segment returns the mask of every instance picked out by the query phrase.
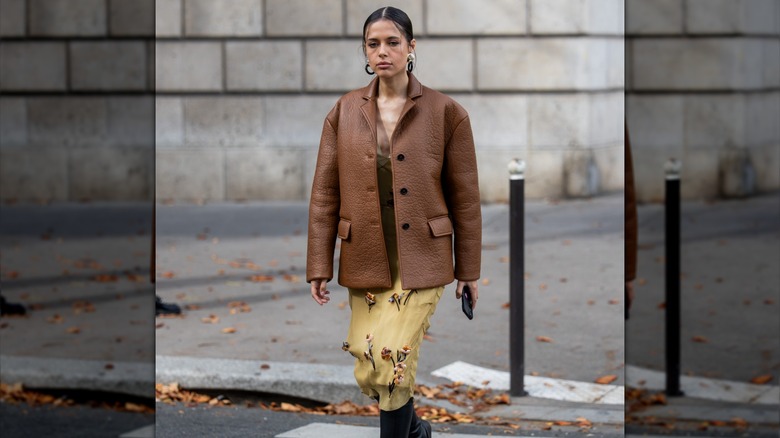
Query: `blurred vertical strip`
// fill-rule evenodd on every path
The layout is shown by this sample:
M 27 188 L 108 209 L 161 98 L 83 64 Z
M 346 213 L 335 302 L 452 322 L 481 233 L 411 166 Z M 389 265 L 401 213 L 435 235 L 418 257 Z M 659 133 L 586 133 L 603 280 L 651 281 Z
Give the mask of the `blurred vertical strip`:
M 23 306 L 25 315 L 3 314 L 0 320 L 0 379 L 2 383 L 2 428 L 4 436 L 74 436 L 88 429 L 83 436 L 116 436 L 154 423 L 154 288 L 150 281 L 154 188 L 154 44 L 155 0 L 0 0 L 0 291 L 5 302 Z M 67 411 L 61 404 L 46 406 L 49 400 L 73 400 L 76 404 L 97 400 L 99 408 Z M 43 400 L 43 406 L 23 406 L 26 402 Z M 119 406 L 121 415 L 107 407 Z M 57 394 L 51 398 L 36 394 Z
M 713 0 L 626 0 L 626 118 L 631 140 L 638 209 L 638 267 L 631 317 L 626 324 L 627 433 L 652 433 L 658 424 L 670 425 L 679 432 L 687 429 L 719 433 L 776 436 L 780 423 L 780 182 L 780 0 L 717 1 Z M 664 314 L 671 304 L 664 301 L 665 247 L 680 244 L 680 335 L 681 397 L 659 398 L 664 375 Z M 664 163 L 671 158 L 680 161 L 680 241 L 664 241 Z

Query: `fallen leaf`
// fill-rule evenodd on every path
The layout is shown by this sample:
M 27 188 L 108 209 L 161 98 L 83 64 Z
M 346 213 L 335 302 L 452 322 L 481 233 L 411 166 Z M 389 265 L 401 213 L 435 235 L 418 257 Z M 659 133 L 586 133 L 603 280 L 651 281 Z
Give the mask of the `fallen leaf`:
M 165 271 L 167 272 L 163 272 L 161 275 L 162 278 L 170 279 L 175 277 L 175 273 L 170 271 Z
M 481 284 L 486 286 L 490 284 L 490 279 L 486 278 L 483 278 L 481 282 L 481 283 L 483 283 Z
M 611 299 L 607 302 L 611 305 L 615 305 L 620 303 L 620 301 L 616 299 Z
M 697 335 L 692 337 L 692 341 L 694 342 L 701 343 L 707 343 L 708 341 L 708 339 L 706 337 Z
M 299 412 L 302 410 L 300 405 L 291 404 L 286 402 L 282 402 L 280 406 L 282 411 L 291 412 Z
M 595 380 L 595 383 L 602 384 L 609 384 L 617 379 L 617 375 L 605 375 L 600 377 Z
M 273 276 L 265 275 L 253 275 L 248 278 L 248 279 L 253 282 L 268 282 L 273 281 L 274 277 Z
M 72 334 L 76 334 L 80 333 L 80 328 L 75 326 L 73 326 L 66 329 L 67 332 Z
M 206 323 L 215 324 L 219 322 L 219 317 L 213 314 L 211 314 L 207 317 L 201 318 L 202 323 Z
M 505 302 L 507 303 L 503 303 L 501 306 L 502 309 L 509 309 L 511 306 L 510 302 Z
M 119 280 L 118 276 L 114 274 L 100 274 L 93 277 L 93 280 L 97 282 L 103 282 L 101 283 L 110 282 L 115 282 Z
M 230 314 L 245 313 L 251 312 L 251 307 L 243 301 L 232 301 L 228 303 L 229 312 Z
M 226 327 L 221 330 L 223 334 L 224 333 L 229 334 L 237 332 L 235 331 L 237 330 L 233 327 Z
M 300 282 L 300 277 L 296 276 L 298 275 L 285 274 L 283 277 L 285 281 L 291 282 L 292 283 L 296 283 Z
M 95 308 L 90 301 L 83 300 L 78 300 L 73 302 L 71 306 L 73 310 L 74 314 L 79 314 L 83 312 L 86 313 L 90 313 L 95 312 Z
M 552 339 L 546 336 L 537 336 L 536 339 L 539 343 L 540 342 L 552 343 L 553 341 Z
M 764 375 L 757 376 L 751 379 L 751 383 L 761 385 L 763 385 L 769 382 L 773 379 L 773 375 L 766 374 Z

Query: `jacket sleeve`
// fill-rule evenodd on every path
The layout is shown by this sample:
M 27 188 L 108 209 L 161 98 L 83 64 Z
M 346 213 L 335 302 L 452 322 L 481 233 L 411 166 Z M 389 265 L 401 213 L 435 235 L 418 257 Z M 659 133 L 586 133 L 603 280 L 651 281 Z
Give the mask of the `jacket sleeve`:
M 337 133 L 328 116 L 324 123 L 312 186 L 309 210 L 306 277 L 308 282 L 321 278 L 331 280 L 333 276 L 333 260 L 339 217 L 340 199 L 339 176 L 337 154 Z
M 481 262 L 481 249 L 482 222 L 476 156 L 469 116 L 465 116 L 456 126 L 445 148 L 443 175 L 444 192 L 454 229 L 455 278 L 462 281 L 474 281 L 480 278 Z

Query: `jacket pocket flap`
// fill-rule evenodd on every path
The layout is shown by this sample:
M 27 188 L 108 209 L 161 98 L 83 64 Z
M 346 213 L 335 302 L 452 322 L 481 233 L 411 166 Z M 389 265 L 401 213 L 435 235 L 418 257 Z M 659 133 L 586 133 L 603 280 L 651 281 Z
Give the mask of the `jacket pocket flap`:
M 429 220 L 428 223 L 434 236 L 438 237 L 453 234 L 453 229 L 452 224 L 448 216 L 443 216 L 435 218 Z
M 350 232 L 351 226 L 351 222 L 348 221 L 344 219 L 340 219 L 338 226 L 338 237 L 344 240 L 348 239 Z

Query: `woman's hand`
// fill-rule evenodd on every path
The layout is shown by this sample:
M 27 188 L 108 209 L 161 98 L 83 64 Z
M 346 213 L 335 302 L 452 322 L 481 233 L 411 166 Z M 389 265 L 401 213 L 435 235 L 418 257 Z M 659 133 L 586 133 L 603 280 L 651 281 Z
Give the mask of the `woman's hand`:
M 461 299 L 463 288 L 466 284 L 469 286 L 471 293 L 472 309 L 476 308 L 478 297 L 478 290 L 477 281 L 472 281 L 466 282 L 458 280 L 456 289 L 455 294 L 456 299 Z
M 311 293 L 312 297 L 318 304 L 322 305 L 327 303 L 330 299 L 329 294 L 331 293 L 326 289 L 327 283 L 327 279 L 315 279 L 311 281 Z

